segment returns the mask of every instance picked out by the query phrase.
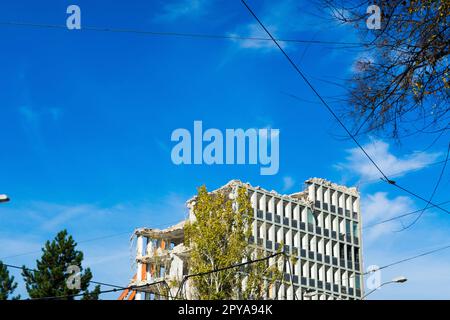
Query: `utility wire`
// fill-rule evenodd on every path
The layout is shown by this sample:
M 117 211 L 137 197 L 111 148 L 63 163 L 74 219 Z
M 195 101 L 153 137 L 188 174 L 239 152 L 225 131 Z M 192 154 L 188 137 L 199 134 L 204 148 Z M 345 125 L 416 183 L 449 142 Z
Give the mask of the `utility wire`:
M 322 103 L 346 132 L 348 135 L 365 155 L 374 166 L 378 170 L 382 176 L 382 180 L 389 184 L 394 186 L 423 201 L 428 203 L 426 199 L 416 193 L 405 188 L 399 185 L 394 181 L 389 179 L 386 175 L 372 158 L 366 151 L 351 132 L 348 129 L 333 110 L 323 98 L 299 68 L 293 61 L 268 30 L 261 21 L 247 4 L 244 0 L 240 0 L 259 24 L 269 36 L 285 57 L 309 87 L 319 99 Z M 443 208 L 430 202 L 429 203 L 445 212 L 450 214 L 450 211 Z
M 363 227 L 362 229 L 366 229 L 374 227 L 378 225 L 393 221 L 394 220 L 398 219 L 415 214 L 425 209 L 420 209 L 415 211 L 414 211 L 396 216 L 393 217 L 388 219 L 373 223 L 374 224 L 369 224 Z M 450 201 L 444 201 L 446 202 L 439 203 L 440 206 L 450 203 Z M 431 209 L 436 206 L 429 206 L 424 210 L 427 210 Z
M 425 252 L 411 257 L 396 261 L 383 266 L 369 272 L 366 272 L 366 274 L 388 268 L 399 264 L 413 260 L 421 257 L 435 253 L 441 251 L 445 250 L 449 248 L 450 248 L 450 245 L 447 245 L 436 249 Z
M 125 231 L 119 233 L 113 234 L 82 240 L 77 242 L 77 244 L 91 242 L 116 237 L 121 235 L 128 234 L 132 233 L 132 231 Z M 2 257 L 0 259 L 1 260 L 18 257 L 32 254 L 41 252 L 41 250 L 34 250 L 36 251 L 32 251 L 13 255 Z M 162 224 L 154 225 L 153 228 L 157 227 L 168 226 L 173 224 L 179 222 L 179 220 L 175 221 L 169 222 Z
M 403 231 L 408 229 L 414 225 L 422 216 L 425 211 L 429 206 L 434 197 L 437 190 L 439 186 L 446 168 L 447 163 L 449 159 L 450 147 L 450 143 L 449 143 L 447 151 L 445 163 L 443 164 L 442 169 L 439 176 L 432 193 L 427 204 L 426 205 L 422 210 L 415 220 L 411 222 L 408 226 L 404 227 L 400 230 L 398 231 Z
M 376 269 L 372 269 L 361 274 L 363 276 L 365 276 L 378 271 L 384 269 L 400 264 L 406 262 L 425 256 L 441 251 L 445 250 L 450 248 L 450 245 L 447 245 L 436 249 L 424 252 L 420 254 L 403 259 L 399 260 L 377 268 Z M 355 273 L 345 278 L 339 280 L 338 283 L 341 284 L 345 281 L 355 277 L 358 275 Z
M 175 297 L 171 297 L 174 299 L 177 299 L 179 293 L 183 287 L 186 280 L 192 277 L 203 276 L 209 274 L 223 271 L 234 268 L 270 259 L 279 255 L 284 254 L 284 252 L 279 252 L 260 259 L 250 260 L 245 262 L 216 269 L 200 273 L 188 275 L 184 276 L 177 293 Z M 113 289 L 104 290 L 99 292 L 101 294 L 120 291 L 123 290 L 137 290 L 154 285 L 168 283 L 164 280 L 160 280 L 152 283 L 135 286 L 126 286 L 128 287 L 119 286 L 102 282 L 90 281 L 90 283 L 113 287 Z M 36 298 L 32 300 L 47 300 L 69 298 L 84 296 L 84 293 L 78 293 L 78 294 L 55 296 Z M 19 269 L 25 269 L 29 271 L 37 272 L 39 273 L 40 271 L 33 269 L 28 268 L 24 268 L 19 266 L 8 264 L 3 264 L 7 267 Z
M 264 261 L 277 256 L 286 254 L 282 251 L 281 251 L 265 257 L 236 264 L 224 267 L 211 270 L 199 273 L 193 274 L 189 274 L 184 276 L 181 283 L 179 288 L 174 298 L 178 298 L 179 293 L 181 292 L 183 288 L 186 281 L 190 278 L 200 276 L 204 276 L 213 273 L 224 271 L 235 268 L 247 265 L 258 262 Z
M 428 204 L 430 204 L 439 209 L 449 214 L 450 214 L 450 211 L 444 208 L 429 201 L 423 197 L 414 192 L 411 191 L 395 183 L 395 180 L 394 182 L 392 185 L 393 185 L 411 195 L 427 203 Z
M 80 31 L 85 30 L 102 32 L 125 33 L 140 34 L 144 35 L 177 37 L 192 38 L 219 39 L 238 40 L 269 41 L 273 40 L 269 38 L 245 36 L 241 36 L 232 34 L 225 35 L 196 33 L 172 32 L 153 31 L 117 28 L 88 26 L 82 26 Z M 324 45 L 348 45 L 357 47 L 393 46 L 389 44 L 379 44 L 375 45 L 371 43 L 351 42 L 344 42 L 336 41 L 296 39 L 283 38 L 276 41 L 294 43 L 302 43 Z M 68 30 L 66 25 L 36 23 L 9 21 L 0 21 L 0 26 L 8 26 L 31 27 L 36 28 L 59 29 Z
M 424 252 L 420 254 L 399 260 L 393 262 L 372 270 L 362 273 L 362 275 L 367 275 L 380 270 L 384 269 L 416 259 L 425 256 L 441 251 L 445 250 L 450 248 L 450 244 L 442 247 L 428 251 Z M 185 276 L 186 277 L 191 277 L 196 276 L 222 271 L 220 268 L 216 270 L 212 270 L 207 272 L 191 275 Z M 281 254 L 284 254 L 284 252 L 280 252 L 261 259 L 256 260 L 252 261 L 255 262 L 268 259 Z M 338 282 L 340 283 L 356 276 L 356 274 L 354 274 L 344 279 L 342 279 Z M 240 266 L 243 264 L 238 264 L 238 265 L 227 267 L 222 269 L 228 269 Z M 181 287 L 184 283 L 179 286 Z M 178 296 L 178 291 L 176 296 Z
M 108 283 L 104 282 L 93 281 L 89 281 L 89 283 L 111 287 L 115 289 L 102 290 L 98 293 L 101 294 L 120 291 L 125 290 L 132 290 L 139 291 L 139 289 L 153 285 L 160 284 L 167 284 L 165 280 L 161 280 L 156 282 L 142 285 L 134 286 L 126 286 L 126 287 Z M 46 300 L 57 299 L 70 298 L 75 297 L 84 296 L 84 293 L 80 293 L 76 294 L 68 295 L 53 296 L 38 298 L 32 298 L 32 300 Z M 28 268 L 24 268 L 16 265 L 8 264 L 3 263 L 3 265 L 10 268 L 30 271 L 39 273 L 41 271 L 34 269 Z M 157 293 L 153 294 L 165 297 L 170 297 L 168 296 Z
M 212 270 L 205 272 L 190 275 L 186 275 L 181 283 L 176 295 L 173 299 L 177 299 L 178 295 L 186 280 L 191 277 L 200 276 L 208 274 L 222 271 L 238 267 L 244 265 L 261 261 L 269 259 L 285 253 L 283 252 L 279 252 L 264 258 L 253 260 L 238 264 L 222 268 Z M 399 260 L 380 267 L 376 269 L 365 272 L 361 275 L 365 275 L 384 269 L 403 263 L 444 250 L 450 248 L 450 244 L 442 247 L 428 251 L 424 252 L 420 254 Z M 130 290 L 136 290 L 153 285 L 165 283 L 165 280 L 162 280 L 151 283 L 137 286 L 132 286 L 122 287 L 104 283 L 100 282 L 90 281 L 90 282 L 107 286 L 116 287 L 113 289 L 101 291 L 99 294 L 101 294 L 129 289 Z M 84 294 L 77 294 L 73 295 L 54 297 L 46 297 L 45 299 L 59 299 L 63 298 L 70 297 L 82 296 Z M 7 264 L 3 264 L 6 266 L 12 268 L 22 269 L 23 268 L 18 266 Z M 353 278 L 357 274 L 354 274 L 346 278 L 348 279 Z M 341 282 L 345 280 L 346 279 L 342 279 Z M 38 298 L 43 299 L 45 298 Z
M 165 280 L 162 280 L 150 283 L 136 286 L 120 287 L 117 288 L 100 291 L 99 291 L 98 295 L 102 294 L 120 291 L 125 290 L 140 291 L 151 286 L 161 284 L 167 284 Z M 80 293 L 78 294 L 54 296 L 53 296 L 38 298 L 33 298 L 30 300 L 52 300 L 69 298 L 73 298 L 77 297 L 84 296 L 84 293 Z M 155 295 L 169 298 L 170 296 L 162 294 L 156 293 L 152 293 Z
M 25 267 L 23 267 L 15 265 L 3 263 L 4 266 L 15 269 L 24 270 L 24 269 L 28 271 L 40 273 L 40 271 L 38 270 Z M 89 282 L 95 284 L 100 285 L 113 287 L 120 288 L 118 289 L 122 288 L 121 286 L 108 284 L 104 282 L 92 281 Z
M 398 175 L 410 172 L 413 172 L 420 169 L 418 168 L 416 169 L 412 169 L 402 170 L 391 173 L 389 173 L 389 176 L 394 176 L 394 177 Z M 358 182 L 358 185 L 366 184 L 374 182 L 378 182 L 381 180 L 378 178 L 373 178 L 375 179 L 370 179 L 362 180 Z M 426 164 L 426 166 L 431 166 L 441 164 L 446 162 L 448 160 L 442 160 L 435 162 Z

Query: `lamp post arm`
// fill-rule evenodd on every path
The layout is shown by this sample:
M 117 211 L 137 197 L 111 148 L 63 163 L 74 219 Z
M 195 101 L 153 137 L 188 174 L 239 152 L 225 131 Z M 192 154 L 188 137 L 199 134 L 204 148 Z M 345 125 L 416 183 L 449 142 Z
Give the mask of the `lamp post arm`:
M 383 283 L 363 296 L 361 299 L 364 299 L 371 294 L 385 285 L 392 283 L 395 283 L 395 281 L 390 281 Z

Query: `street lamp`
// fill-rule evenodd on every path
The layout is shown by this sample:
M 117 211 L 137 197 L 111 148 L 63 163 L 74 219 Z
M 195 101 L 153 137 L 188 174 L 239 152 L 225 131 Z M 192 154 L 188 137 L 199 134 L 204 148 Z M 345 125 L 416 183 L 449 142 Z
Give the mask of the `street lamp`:
M 5 202 L 11 201 L 10 200 L 10 198 L 5 194 L 0 194 L 0 203 Z
M 390 281 L 383 283 L 379 286 L 368 293 L 361 298 L 362 299 L 366 298 L 366 297 L 374 292 L 378 289 L 385 285 L 393 283 L 403 283 L 407 281 L 407 278 L 403 276 L 399 276 L 399 277 L 394 278 Z

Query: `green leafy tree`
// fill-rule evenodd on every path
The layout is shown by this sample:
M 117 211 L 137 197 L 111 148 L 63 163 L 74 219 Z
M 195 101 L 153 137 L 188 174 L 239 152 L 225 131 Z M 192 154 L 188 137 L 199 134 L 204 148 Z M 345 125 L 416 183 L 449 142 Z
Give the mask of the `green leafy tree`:
M 203 186 L 198 189 L 198 194 L 193 205 L 193 211 L 196 221 L 187 223 L 185 227 L 185 244 L 190 247 L 189 274 L 195 274 L 231 266 L 256 257 L 262 257 L 262 252 L 255 253 L 254 248 L 248 243 L 251 236 L 251 224 L 253 220 L 253 211 L 245 188 L 238 188 L 235 194 L 231 187 L 212 193 L 208 193 L 207 188 Z M 230 299 L 243 297 L 257 299 L 261 298 L 264 292 L 263 288 L 260 284 L 270 285 L 273 280 L 270 276 L 275 274 L 273 266 L 268 266 L 266 260 L 240 268 L 234 268 L 191 278 L 193 290 L 198 299 Z M 246 282 L 247 286 L 242 284 Z
M 59 297 L 62 299 L 73 300 L 73 295 L 83 294 L 82 299 L 97 300 L 101 286 L 97 286 L 91 291 L 88 290 L 89 284 L 92 278 L 92 274 L 89 268 L 83 271 L 82 263 L 83 259 L 83 252 L 76 250 L 76 241 L 64 230 L 59 232 L 53 240 L 45 243 L 41 259 L 36 261 L 37 266 L 35 270 L 30 270 L 23 266 L 22 272 L 28 293 L 31 298 Z
M 17 283 L 14 280 L 14 276 L 10 276 L 9 272 L 6 266 L 0 261 L 0 300 L 6 300 L 10 298 L 14 300 L 20 299 L 20 294 L 19 296 L 11 297 L 17 287 Z
M 267 290 L 271 290 L 273 286 L 281 283 L 282 279 L 282 273 L 278 267 L 278 262 L 284 262 L 285 257 L 280 255 L 269 260 L 263 260 L 247 265 L 245 272 L 246 276 L 246 279 L 242 294 L 242 298 L 246 300 L 258 300 L 264 297 Z M 249 253 L 249 260 L 259 260 L 265 257 L 263 249 L 255 248 Z

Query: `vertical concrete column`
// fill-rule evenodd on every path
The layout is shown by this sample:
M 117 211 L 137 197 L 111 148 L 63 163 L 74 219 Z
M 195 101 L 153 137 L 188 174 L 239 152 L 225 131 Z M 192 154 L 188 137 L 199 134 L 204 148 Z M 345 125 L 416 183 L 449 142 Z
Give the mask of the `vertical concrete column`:
M 358 224 L 358 230 L 359 244 L 359 248 L 358 252 L 359 256 L 360 270 L 358 270 L 362 275 L 363 271 L 363 258 L 362 254 L 363 250 L 362 227 L 362 223 L 363 223 L 362 219 L 360 198 L 359 195 L 357 198 L 356 207 L 358 214 L 358 220 L 357 218 Z M 364 277 L 360 277 L 360 285 L 361 295 L 364 296 L 365 292 L 365 284 Z
M 142 258 L 143 255 L 144 239 L 142 235 L 139 235 L 137 239 L 137 258 Z M 137 263 L 137 268 L 136 279 L 138 283 L 142 280 L 142 264 L 141 260 L 138 260 Z M 142 293 L 138 291 L 136 294 L 135 299 L 136 300 L 142 300 Z
M 315 188 L 314 184 L 310 184 L 308 187 L 308 200 L 313 201 L 317 200 L 316 199 Z

